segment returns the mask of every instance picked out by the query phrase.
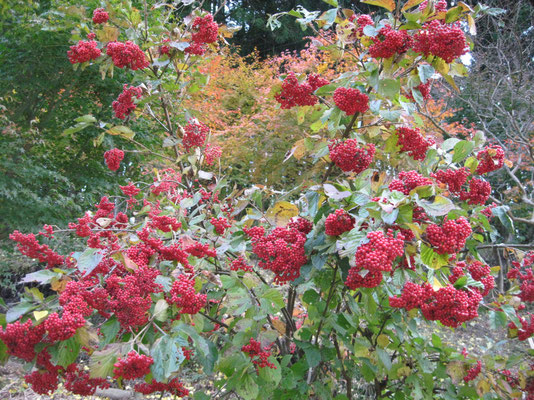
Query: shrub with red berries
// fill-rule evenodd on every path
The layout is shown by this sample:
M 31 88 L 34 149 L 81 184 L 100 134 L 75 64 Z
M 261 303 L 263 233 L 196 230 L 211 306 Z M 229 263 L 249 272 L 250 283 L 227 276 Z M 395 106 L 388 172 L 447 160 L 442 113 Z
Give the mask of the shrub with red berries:
M 184 135 L 182 141 L 185 151 L 188 152 L 195 147 L 203 147 L 205 143 L 207 137 L 209 133 L 209 127 L 200 122 L 190 121 L 184 128 Z

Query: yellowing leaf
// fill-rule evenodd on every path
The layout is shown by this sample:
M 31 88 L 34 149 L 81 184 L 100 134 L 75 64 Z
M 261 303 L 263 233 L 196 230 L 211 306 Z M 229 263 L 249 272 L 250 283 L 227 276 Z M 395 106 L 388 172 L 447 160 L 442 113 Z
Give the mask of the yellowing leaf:
M 476 35 L 477 33 L 475 22 L 473 18 L 469 13 L 467 16 L 468 25 L 469 27 L 469 31 L 471 35 Z
M 408 0 L 402 8 L 401 11 L 405 11 L 418 5 L 424 1 L 425 0 Z
M 269 222 L 274 225 L 281 227 L 286 226 L 290 219 L 298 215 L 299 211 L 297 206 L 286 201 L 278 202 L 266 212 L 266 216 Z
M 113 26 L 108 25 L 103 27 L 103 29 L 97 31 L 96 33 L 98 40 L 105 43 L 115 41 L 118 39 L 120 33 L 119 29 Z
M 45 311 L 35 311 L 34 310 L 33 315 L 36 321 L 36 323 L 38 323 L 46 318 L 48 314 L 48 311 L 44 310 Z
M 447 365 L 446 369 L 453 383 L 457 384 L 461 381 L 462 381 L 465 374 L 465 370 L 464 363 L 461 361 L 452 361 Z
M 396 6 L 396 5 L 394 0 L 363 0 L 360 2 L 367 4 L 374 5 L 385 8 L 386 9 L 391 12 L 395 10 Z
M 293 156 L 298 160 L 300 160 L 306 153 L 305 139 L 301 139 L 296 142 L 295 142 L 294 146 L 292 150 Z
M 443 286 L 439 281 L 437 278 L 434 278 L 432 285 L 432 286 L 434 290 L 438 290 L 442 288 L 443 288 Z
M 278 319 L 273 319 L 272 322 L 273 327 L 282 335 L 285 335 L 286 329 L 285 323 Z
M 390 342 L 389 337 L 385 334 L 380 334 L 377 338 L 377 343 L 379 347 L 385 348 Z
M 476 386 L 476 388 L 477 394 L 482 398 L 484 395 L 490 391 L 490 385 L 488 381 L 484 380 L 479 380 Z

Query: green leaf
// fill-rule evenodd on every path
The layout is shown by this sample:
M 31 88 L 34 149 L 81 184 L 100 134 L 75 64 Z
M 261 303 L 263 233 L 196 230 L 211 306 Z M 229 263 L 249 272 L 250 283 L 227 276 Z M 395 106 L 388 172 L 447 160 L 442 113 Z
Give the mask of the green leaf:
M 512 305 L 506 304 L 505 304 L 501 306 L 501 308 L 506 315 L 510 321 L 514 323 L 516 327 L 520 328 L 522 326 L 516 313 L 515 309 Z
M 306 356 L 306 360 L 310 368 L 314 368 L 318 365 L 321 360 L 321 355 L 320 350 L 314 347 L 309 347 L 305 349 L 304 350 Z
M 103 336 L 104 339 L 100 341 L 100 346 L 105 346 L 113 341 L 116 337 L 120 330 L 120 324 L 118 320 L 114 317 L 108 320 L 100 326 L 100 332 Z
M 277 360 L 271 359 L 273 360 L 268 360 L 273 363 L 276 368 L 271 368 L 267 367 L 263 368 L 260 368 L 259 372 L 259 376 L 271 385 L 275 387 L 280 383 L 282 377 L 281 374 L 281 368 Z
M 447 23 L 451 23 L 457 21 L 462 12 L 463 8 L 461 6 L 457 6 L 452 8 L 447 11 L 445 18 L 445 22 Z
M 454 164 L 463 160 L 471 153 L 474 148 L 475 144 L 474 143 L 470 141 L 463 140 L 459 142 L 454 146 L 454 153 L 452 161 Z
M 17 320 L 22 316 L 30 311 L 31 311 L 37 308 L 37 306 L 27 302 L 23 302 L 16 305 L 8 310 L 6 316 L 6 322 L 9 323 L 15 322 Z
M 325 23 L 323 24 L 319 24 L 319 26 L 323 29 L 327 29 L 331 27 L 335 21 L 337 14 L 338 9 L 337 8 L 333 8 L 333 9 L 328 10 L 322 14 L 318 19 L 317 17 L 317 21 L 321 21 Z
M 440 216 L 447 215 L 450 211 L 458 208 L 454 204 L 450 199 L 440 195 L 435 196 L 433 203 L 423 199 L 417 199 L 416 203 L 422 207 L 423 207 L 426 213 L 432 216 Z
M 157 340 L 152 347 L 150 353 L 155 362 L 151 367 L 151 371 L 154 377 L 158 381 L 164 381 L 170 377 L 172 373 L 176 372 L 185 358 L 181 347 L 177 342 L 176 338 L 171 337 L 167 335 Z
M 428 80 L 432 78 L 432 77 L 435 73 L 435 70 L 431 65 L 425 64 L 418 66 L 418 74 L 420 79 L 423 84 L 426 84 Z
M 114 365 L 119 357 L 125 356 L 128 351 L 129 345 L 125 343 L 114 343 L 109 345 L 108 345 L 102 350 L 93 352 L 90 358 L 89 362 L 90 378 L 106 378 L 113 375 Z
M 376 350 L 378 357 L 378 358 L 386 370 L 387 371 L 391 370 L 392 364 L 391 359 L 389 355 L 384 349 L 378 348 Z
M 324 0 L 322 1 L 334 7 L 338 7 L 338 1 L 336 0 Z
M 78 339 L 77 335 L 76 335 L 66 340 L 61 342 L 60 342 L 55 345 L 48 348 L 49 351 L 52 357 L 51 358 L 52 363 L 64 367 L 66 367 L 75 362 L 78 356 L 81 346 Z
M 0 338 L 0 364 L 4 364 L 9 358 L 9 354 L 7 352 L 7 346 Z
M 102 260 L 104 256 L 100 253 L 100 249 L 88 248 L 82 253 L 77 252 L 73 254 L 73 258 L 77 260 L 78 270 L 85 276 L 89 275 L 96 267 Z
M 165 299 L 159 299 L 156 304 L 154 310 L 154 316 L 155 320 L 162 322 L 166 320 L 168 318 L 168 314 L 167 309 L 168 311 L 169 306 Z
M 515 231 L 515 230 L 513 221 L 508 214 L 509 207 L 507 206 L 499 206 L 492 209 L 492 213 L 499 218 L 500 221 L 510 234 L 511 233 Z
M 457 143 L 461 141 L 461 139 L 455 138 L 450 138 L 446 140 L 445 140 L 441 146 L 442 150 L 446 152 L 447 152 L 454 148 L 454 147 Z
M 135 132 L 134 132 L 129 128 L 128 127 L 119 125 L 120 126 L 115 126 L 106 131 L 108 134 L 113 135 L 118 135 L 126 139 L 130 140 L 134 138 L 135 136 Z
M 75 121 L 75 122 L 82 123 L 93 123 L 97 121 L 95 117 L 90 114 L 76 118 Z
M 238 380 L 238 383 L 236 389 L 237 393 L 246 400 L 254 400 L 258 399 L 259 389 L 257 384 L 252 377 L 254 375 L 246 373 Z
M 21 283 L 35 282 L 39 282 L 41 284 L 50 284 L 53 279 L 61 276 L 61 274 L 54 272 L 50 270 L 41 270 L 26 275 L 22 280 Z
M 400 80 L 392 79 L 380 79 L 379 84 L 378 93 L 387 97 L 391 99 L 395 98 L 396 96 L 400 91 Z

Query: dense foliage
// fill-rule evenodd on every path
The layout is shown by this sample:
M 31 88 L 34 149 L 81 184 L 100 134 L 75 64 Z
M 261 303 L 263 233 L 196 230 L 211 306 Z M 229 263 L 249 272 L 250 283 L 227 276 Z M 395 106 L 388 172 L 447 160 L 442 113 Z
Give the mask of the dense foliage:
M 449 9 L 444 1 L 367 0 L 387 14 L 357 15 L 329 0 L 330 10 L 315 13 L 304 8 L 270 16 L 269 24 L 275 29 L 288 14 L 317 34 L 308 53 L 325 60 L 336 48 L 338 55 L 332 69 L 310 64 L 292 65 L 289 55 L 278 62 L 284 67 L 280 82 L 272 87 L 272 97 L 283 110 L 297 110 L 298 123 L 308 125 L 313 134 L 297 142 L 288 156 L 308 161 L 292 165 L 307 169 L 307 184 L 279 194 L 262 187 L 236 188 L 212 172 L 224 153 L 209 127 L 218 119 L 194 103 L 209 83 L 204 62 L 229 29 L 218 25 L 213 15 L 196 8 L 185 19 L 175 19 L 179 12 L 164 4 L 136 8 L 127 1 L 82 13 L 67 56 L 74 69 L 98 70 L 104 79 L 121 70 L 123 80 L 104 116 L 94 113 L 80 116 L 65 135 L 77 136 L 96 129 L 99 133 L 91 143 L 109 170 L 141 169 L 145 182 L 118 175 L 119 196 L 102 196 L 95 206 L 65 227 L 45 225 L 37 235 L 14 231 L 10 236 L 22 254 L 40 262 L 44 268 L 23 277 L 28 286 L 19 304 L 8 309 L 0 330 L 0 359 L 17 358 L 28 363 L 27 383 L 39 394 L 53 393 L 61 381 L 69 392 L 80 395 L 105 394 L 111 386 L 146 394 L 158 392 L 203 399 L 230 396 L 247 399 L 289 398 L 502 399 L 534 395 L 531 361 L 521 353 L 479 359 L 443 344 L 439 335 L 424 333 L 419 327 L 429 321 L 454 329 L 478 317 L 483 306 L 493 329 L 507 329 L 512 340 L 524 341 L 534 335 L 534 317 L 525 306 L 534 300 L 534 253 L 516 252 L 509 275 L 510 290 L 494 301 L 488 296 L 495 285 L 494 272 L 478 251 L 494 233 L 491 222 L 506 210 L 488 202 L 492 190 L 486 176 L 506 166 L 505 151 L 478 131 L 468 138 L 429 136 L 419 112 L 430 100 L 430 85 L 437 79 L 454 86 L 454 77 L 468 73 L 458 59 L 470 50 L 462 25 L 472 27 L 485 8 L 460 4 Z M 65 236 L 79 241 L 60 254 L 53 246 Z M 137 167 L 127 152 L 139 152 L 145 156 L 144 165 Z M 222 123 L 232 122 L 230 113 L 219 115 Z M 268 120 L 258 110 L 259 120 L 269 130 Z M 125 399 L 134 394 L 123 389 Z

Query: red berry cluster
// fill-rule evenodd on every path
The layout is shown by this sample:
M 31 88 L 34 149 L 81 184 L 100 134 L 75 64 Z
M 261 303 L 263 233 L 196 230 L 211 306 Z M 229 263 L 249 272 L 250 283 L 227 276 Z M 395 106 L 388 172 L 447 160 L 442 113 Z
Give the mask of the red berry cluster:
M 374 144 L 360 145 L 356 139 L 348 139 L 343 141 L 334 141 L 329 144 L 330 158 L 342 171 L 347 172 L 361 173 L 368 168 L 372 161 L 376 150 Z
M 176 304 L 180 309 L 180 314 L 196 314 L 206 305 L 207 295 L 196 293 L 194 286 L 195 286 L 195 278 L 189 278 L 186 274 L 182 274 L 175 280 L 169 293 L 170 297 L 169 301 L 173 304 Z
M 160 54 L 164 54 L 168 55 L 169 54 L 171 49 L 170 46 L 166 45 L 163 45 L 159 47 L 159 52 Z M 169 43 L 170 41 L 170 39 L 168 38 L 164 38 L 163 40 L 162 38 L 162 43 Z
M 5 345 L 6 345 L 8 354 L 22 359 L 30 363 L 34 359 L 36 354 L 34 349 L 35 345 L 41 342 L 45 332 L 45 328 L 43 324 L 34 327 L 32 321 L 29 320 L 24 323 L 17 321 L 11 324 L 7 324 L 4 330 L 0 325 L 0 338 Z
M 429 243 L 433 246 L 435 251 L 439 254 L 450 254 L 458 252 L 464 248 L 466 239 L 471 235 L 472 231 L 470 224 L 463 216 L 455 220 L 446 220 L 442 226 L 432 224 L 427 227 L 426 233 Z
M 497 203 L 493 202 L 490 205 L 481 211 L 481 214 L 485 215 L 488 219 L 489 220 L 493 217 L 493 213 L 492 209 L 496 207 L 497 207 Z
M 268 367 L 272 369 L 276 369 L 276 366 L 272 363 L 267 360 L 271 354 L 267 347 L 263 351 L 260 343 L 251 337 L 249 344 L 242 346 L 241 351 L 248 354 L 256 368 L 261 368 Z
M 103 378 L 91 378 L 89 373 L 80 370 L 77 364 L 73 363 L 67 367 L 65 378 L 65 388 L 74 394 L 85 396 L 92 396 L 98 387 L 103 388 L 109 388 L 109 383 Z
M 374 43 L 369 49 L 369 55 L 374 58 L 389 58 L 397 54 L 399 55 L 404 53 L 412 46 L 412 40 L 406 30 L 395 31 L 390 25 L 387 25 L 379 30 L 378 35 L 371 38 Z
M 468 286 L 472 290 L 478 290 L 482 296 L 486 296 L 489 292 L 489 291 L 495 287 L 495 282 L 493 276 L 491 276 L 491 270 L 489 266 L 484 264 L 479 261 L 474 261 L 468 267 L 465 262 L 458 262 L 453 270 L 453 274 L 449 278 L 449 282 L 454 285 L 460 277 L 465 275 L 465 271 L 467 270 L 473 279 L 483 284 L 484 289 Z
M 415 128 L 413 129 L 405 127 L 399 127 L 396 131 L 398 138 L 398 144 L 401 148 L 400 151 L 408 153 L 414 160 L 421 161 L 425 159 L 428 148 L 436 142 L 431 138 L 426 138 L 422 136 L 419 129 Z
M 70 50 L 67 51 L 67 55 L 71 64 L 82 63 L 90 61 L 96 59 L 101 56 L 101 50 L 97 46 L 97 42 L 93 40 L 87 41 L 79 41 L 77 44 L 70 47 Z
M 294 219 L 288 224 L 288 228 L 297 230 L 303 234 L 306 235 L 313 230 L 313 223 L 306 219 L 301 217 L 297 217 L 299 218 Z
M 142 89 L 139 87 L 128 86 L 127 84 L 124 84 L 123 91 L 118 97 L 117 100 L 112 103 L 112 107 L 114 111 L 117 118 L 124 120 L 126 116 L 130 115 L 132 111 L 134 111 L 136 107 L 133 101 L 134 96 L 139 99 L 142 95 Z
M 467 179 L 470 174 L 469 170 L 465 166 L 456 170 L 451 169 L 443 170 L 439 170 L 435 173 L 430 175 L 439 182 L 447 185 L 450 192 L 454 194 L 459 194 L 462 190 L 462 186 L 466 183 Z
M 214 258 L 218 255 L 217 254 L 215 249 L 210 248 L 208 244 L 203 244 L 199 242 L 195 242 L 191 244 L 190 244 L 185 247 L 185 251 L 190 254 L 198 258 L 210 257 Z
M 75 313 L 64 311 L 61 318 L 55 313 L 50 314 L 43 324 L 48 333 L 48 338 L 52 341 L 64 341 L 74 336 L 77 330 L 85 325 L 85 319 L 83 315 L 79 313 Z
M 231 225 L 225 217 L 221 217 L 217 218 L 213 217 L 210 221 L 213 226 L 215 227 L 215 231 L 220 235 L 223 235 L 226 229 L 231 227 Z
M 479 204 L 480 205 L 484 205 L 489 197 L 491 193 L 491 186 L 489 182 L 480 179 L 474 178 L 469 181 L 469 191 L 460 191 L 460 199 L 468 202 L 468 204 L 473 205 Z
M 534 252 L 529 252 L 525 257 L 521 264 L 516 261 L 512 262 L 514 268 L 510 269 L 507 275 L 508 279 L 518 279 L 520 286 L 520 292 L 519 297 L 522 301 L 527 302 L 534 302 L 534 274 L 532 269 L 532 265 L 534 262 Z
M 138 202 L 134 197 L 140 193 L 140 189 L 135 186 L 131 181 L 128 185 L 124 186 L 119 186 L 124 195 L 125 195 L 129 197 L 127 201 L 128 207 L 129 208 L 133 208 Z
M 204 159 L 207 165 L 212 165 L 215 160 L 219 159 L 222 155 L 222 151 L 221 147 L 216 145 L 213 145 L 209 142 L 204 150 Z
M 343 209 L 337 209 L 336 211 L 328 216 L 325 221 L 325 234 L 331 236 L 336 236 L 340 235 L 345 232 L 349 231 L 353 228 L 355 223 L 355 219 Z
M 359 15 L 356 19 L 356 22 L 358 26 L 358 32 L 360 36 L 363 36 L 363 30 L 366 26 L 370 25 L 374 25 L 374 22 L 371 16 L 366 14 L 361 14 L 363 15 Z
M 184 397 L 189 395 L 189 392 L 178 379 L 179 378 L 175 378 L 166 383 L 164 383 L 153 380 L 151 383 L 139 383 L 134 386 L 134 390 L 145 395 L 151 394 L 157 392 L 170 392 L 173 396 Z
M 348 115 L 354 115 L 355 113 L 359 113 L 364 114 L 369 108 L 369 97 L 364 93 L 357 89 L 351 88 L 339 87 L 334 91 L 333 98 L 334 102 L 339 109 L 343 111 Z
M 177 231 L 183 225 L 179 222 L 173 217 L 165 215 L 161 216 L 153 216 L 151 221 L 148 223 L 151 228 L 162 230 L 160 231 L 165 232 Z
M 157 269 L 145 266 L 143 266 L 134 271 L 134 272 L 121 278 L 115 274 L 106 279 L 106 289 L 109 294 L 108 306 L 111 311 L 113 311 L 122 328 L 127 330 L 131 327 L 135 327 L 146 324 L 148 317 L 148 312 L 152 304 L 152 300 L 149 294 L 161 292 L 163 289 L 161 285 L 155 283 L 155 279 L 161 273 Z
M 400 171 L 398 179 L 393 179 L 388 188 L 392 191 L 397 191 L 401 192 L 406 195 L 409 195 L 411 191 L 420 186 L 432 185 L 432 180 L 419 174 L 413 170 L 411 171 Z
M 427 83 L 420 83 L 419 85 L 412 89 L 412 91 L 414 90 L 418 90 L 425 101 L 431 99 L 431 81 L 429 80 L 428 79 Z M 412 100 L 414 100 L 414 98 L 412 92 L 408 92 L 410 93 L 407 93 L 406 97 Z
M 330 82 L 316 74 L 312 74 L 308 76 L 306 81 L 300 84 L 295 74 L 291 71 L 287 75 L 282 84 L 281 92 L 275 96 L 276 101 L 281 104 L 281 109 L 289 109 L 296 106 L 316 105 L 318 98 L 312 93 L 319 88 L 327 84 Z
M 475 365 L 471 368 L 468 370 L 466 375 L 463 379 L 466 383 L 473 380 L 480 374 L 481 370 L 482 364 L 480 360 L 478 360 L 476 365 Z
M 216 22 L 214 22 L 212 14 L 208 14 L 204 17 L 196 17 L 191 28 L 195 31 L 192 35 L 192 42 L 189 47 L 185 49 L 186 53 L 198 55 L 203 55 L 206 50 L 206 44 L 217 42 L 218 32 L 218 26 Z
M 58 386 L 58 374 L 53 372 L 45 371 L 43 372 L 39 371 L 35 371 L 30 374 L 25 375 L 25 381 L 31 385 L 33 391 L 39 394 L 44 395 L 48 395 L 56 391 Z
M 275 275 L 274 282 L 282 284 L 289 281 L 293 281 L 300 276 L 300 269 L 307 261 L 304 248 L 306 238 L 304 234 L 293 227 L 285 227 L 287 228 L 278 227 L 265 237 L 265 231 L 263 227 L 243 228 L 243 231 L 251 238 L 252 244 L 252 250 L 260 260 L 259 263 L 260 268 L 266 269 L 272 271 Z
M 230 269 L 233 271 L 238 271 L 240 270 L 248 272 L 252 271 L 253 267 L 250 265 L 248 265 L 244 258 L 241 256 L 236 259 L 232 260 L 230 264 Z
M 434 56 L 442 58 L 446 63 L 450 63 L 462 55 L 467 53 L 468 48 L 465 35 L 459 25 L 455 24 L 444 24 L 438 20 L 434 20 L 425 24 L 422 29 L 417 32 L 414 36 L 415 43 L 413 47 L 414 51 L 429 56 Z
M 440 0 L 436 2 L 434 2 L 434 10 L 437 12 L 446 12 L 447 10 L 447 1 L 445 0 Z M 419 8 L 419 12 L 424 12 L 428 6 L 428 0 L 424 0 L 420 5 Z
M 34 234 L 23 234 L 17 230 L 8 236 L 12 240 L 18 243 L 17 248 L 22 254 L 30 258 L 40 260 L 38 262 L 47 263 L 47 268 L 52 268 L 58 265 L 60 265 L 66 262 L 65 257 L 58 254 L 51 249 L 48 245 L 39 243 Z
M 124 152 L 119 149 L 115 148 L 105 152 L 104 155 L 105 161 L 108 167 L 111 171 L 115 171 L 119 169 L 121 161 L 124 159 Z
M 386 235 L 381 231 L 368 232 L 367 236 L 368 242 L 358 247 L 355 256 L 355 267 L 350 268 L 345 285 L 354 290 L 359 287 L 375 287 L 379 285 L 382 279 L 382 272 L 391 272 L 394 259 L 402 255 L 404 250 L 404 238 L 401 233 L 395 238 L 391 229 Z
M 452 285 L 448 285 L 435 291 L 430 284 L 426 283 L 421 286 L 407 281 L 400 297 L 389 297 L 390 307 L 410 309 L 419 308 L 427 320 L 438 320 L 443 324 L 450 327 L 457 327 L 463 323 L 478 317 L 478 309 L 482 296 L 479 291 L 456 289 Z
M 92 19 L 93 23 L 98 24 L 102 24 L 108 21 L 109 20 L 109 16 L 108 12 L 106 12 L 104 8 L 98 8 L 93 11 L 93 17 Z
M 177 193 L 177 189 L 182 181 L 181 175 L 177 173 L 173 168 L 169 168 L 164 170 L 160 171 L 159 176 L 159 180 L 156 176 L 154 179 L 154 183 L 151 187 L 151 191 L 154 195 L 158 196 L 163 193 L 168 194 L 170 198 L 174 198 Z
M 128 354 L 126 359 L 118 358 L 117 362 L 114 365 L 114 376 L 117 380 L 119 378 L 128 379 L 132 379 L 141 378 L 150 373 L 150 367 L 154 362 L 152 357 L 140 354 L 134 351 L 130 351 Z
M 208 126 L 200 122 L 194 122 L 192 119 L 184 128 L 184 134 L 182 140 L 182 142 L 186 152 L 188 152 L 194 147 L 203 147 L 210 130 Z
M 476 173 L 481 175 L 490 172 L 494 171 L 503 167 L 504 163 L 504 151 L 501 146 L 496 145 L 491 146 L 487 146 L 477 154 L 477 158 L 479 162 Z
M 521 324 L 521 328 L 519 328 L 512 322 L 508 323 L 508 328 L 517 330 L 517 336 L 518 340 L 522 341 L 526 340 L 534 335 L 534 315 L 529 313 L 528 315 L 531 319 L 527 319 L 523 317 L 518 316 L 519 321 Z
M 143 51 L 139 47 L 138 45 L 130 41 L 120 42 L 114 41 L 107 44 L 106 54 L 111 57 L 114 65 L 118 68 L 123 68 L 127 67 L 133 70 L 143 69 L 149 66 L 150 64 Z

